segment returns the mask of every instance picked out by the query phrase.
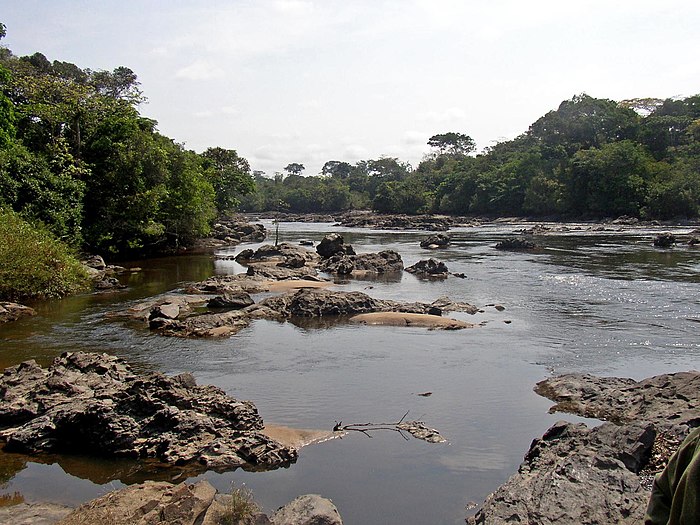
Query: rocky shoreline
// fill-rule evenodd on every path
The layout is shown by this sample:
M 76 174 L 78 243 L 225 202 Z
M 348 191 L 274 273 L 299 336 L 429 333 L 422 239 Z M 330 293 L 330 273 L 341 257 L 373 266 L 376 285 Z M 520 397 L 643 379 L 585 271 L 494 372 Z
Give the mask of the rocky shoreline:
M 624 378 L 602 378 L 581 374 L 571 374 L 547 379 L 537 384 L 534 390 L 557 403 L 550 409 L 606 421 L 599 426 L 591 428 L 582 423 L 576 424 L 560 421 L 547 430 L 542 437 L 534 440 L 517 473 L 487 498 L 478 512 L 466 521 L 471 524 L 506 523 L 510 522 L 548 524 L 641 523 L 649 500 L 651 481 L 692 428 L 700 426 L 700 372 L 681 372 L 657 376 L 640 381 Z

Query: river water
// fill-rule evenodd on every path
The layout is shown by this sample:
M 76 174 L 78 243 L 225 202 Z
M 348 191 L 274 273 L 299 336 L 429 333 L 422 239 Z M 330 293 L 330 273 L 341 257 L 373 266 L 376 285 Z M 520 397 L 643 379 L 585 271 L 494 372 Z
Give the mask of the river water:
M 444 434 L 449 443 L 430 444 L 391 432 L 376 432 L 371 439 L 359 433 L 302 449 L 298 462 L 288 468 L 259 473 L 239 471 L 201 475 L 224 493 L 234 484 L 248 486 L 267 512 L 302 494 L 317 493 L 334 500 L 346 524 L 459 524 L 473 511 L 464 507 L 482 500 L 515 472 L 531 442 L 557 420 L 582 421 L 574 416 L 547 413 L 551 403 L 533 393 L 533 384 L 553 373 L 579 372 L 640 378 L 668 372 L 696 369 L 700 366 L 700 294 L 700 249 L 683 246 L 663 250 L 652 246 L 653 237 L 661 231 L 688 232 L 693 228 L 626 228 L 591 231 L 587 225 L 570 225 L 570 231 L 533 237 L 543 249 L 532 253 L 499 252 L 493 246 L 522 225 L 496 224 L 451 230 L 451 247 L 430 254 L 418 247 L 426 232 L 396 232 L 339 228 L 328 224 L 282 223 L 281 241 L 319 240 L 329 231 L 339 232 L 360 253 L 392 248 L 402 254 L 406 266 L 431 256 L 444 260 L 451 272 L 464 273 L 465 279 L 421 280 L 407 273 L 393 279 L 340 281 L 338 289 L 363 291 L 376 298 L 431 302 L 441 296 L 478 305 L 482 313 L 454 316 L 483 325 L 473 329 L 448 332 L 409 328 L 359 326 L 329 321 L 290 323 L 259 321 L 232 338 L 219 340 L 187 340 L 167 338 L 110 321 L 104 315 L 142 299 L 209 276 L 243 271 L 237 263 L 208 256 L 185 256 L 133 262 L 143 270 L 123 277 L 127 290 L 113 294 L 81 296 L 37 305 L 39 316 L 0 327 L 0 365 L 6 367 L 31 358 L 45 365 L 64 350 L 106 351 L 125 358 L 139 370 L 159 370 L 169 374 L 192 371 L 200 384 L 215 384 L 236 398 L 253 400 L 265 422 L 296 427 L 330 429 L 336 423 L 395 422 L 408 411 L 407 419 L 419 419 Z M 0 453 L 0 494 L 20 494 L 26 500 L 76 504 L 146 477 L 134 463 L 67 457 L 30 458 Z M 253 244 L 222 251 L 231 255 Z

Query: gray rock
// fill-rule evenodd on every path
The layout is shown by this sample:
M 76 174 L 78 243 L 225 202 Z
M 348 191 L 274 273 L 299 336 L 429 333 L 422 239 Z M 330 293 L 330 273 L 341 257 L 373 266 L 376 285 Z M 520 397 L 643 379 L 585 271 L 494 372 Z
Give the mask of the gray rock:
M 319 266 L 320 271 L 342 275 L 371 273 L 374 274 L 385 274 L 401 272 L 404 268 L 401 256 L 395 250 L 387 250 L 376 253 L 348 255 L 335 255 L 328 258 L 321 262 Z
M 177 465 L 198 472 L 206 469 L 231 470 L 239 467 L 274 468 L 287 465 L 296 460 L 297 453 L 262 434 L 263 422 L 252 402 L 234 400 L 217 387 L 196 385 L 191 375 L 168 377 L 159 373 L 136 375 L 124 361 L 108 354 L 62 353 L 47 370 L 31 361 L 6 369 L 0 380 L 0 436 L 6 443 L 5 450 L 32 454 L 47 453 L 87 454 L 98 456 L 158 459 L 165 466 Z
M 66 516 L 73 510 L 71 507 L 49 503 L 20 503 L 20 504 L 4 507 L 0 507 L 0 523 L 16 525 L 53 525 Z
M 209 300 L 207 306 L 211 308 L 221 308 L 240 309 L 254 304 L 253 300 L 248 293 L 241 291 L 236 292 L 226 292 Z
M 506 251 L 531 251 L 537 249 L 537 245 L 531 241 L 525 239 L 515 238 L 507 238 L 502 241 L 498 242 L 495 246 L 496 249 Z
M 631 525 L 641 523 L 650 493 L 642 487 L 637 472 L 645 456 L 649 453 L 654 440 L 655 432 L 652 425 L 640 423 L 622 427 L 609 423 L 590 429 L 584 425 L 559 422 L 549 429 L 541 438 L 534 441 L 517 473 L 489 497 L 477 514 L 466 521 L 471 524 L 526 523 L 569 525 L 586 525 L 614 523 Z
M 413 265 L 406 268 L 405 271 L 413 274 L 427 276 L 431 276 L 448 277 L 449 271 L 445 263 L 431 258 L 427 260 L 421 260 Z
M 336 233 L 332 233 L 325 236 L 317 246 L 316 249 L 317 253 L 323 258 L 329 258 L 335 255 L 354 255 L 355 252 L 351 245 L 346 245 L 342 236 Z
M 337 509 L 331 500 L 322 497 L 318 495 L 305 495 L 297 498 L 277 511 L 271 516 L 271 520 L 274 525 L 342 525 L 342 519 Z
M 449 235 L 440 233 L 431 235 L 419 243 L 421 248 L 429 249 L 446 248 L 450 243 L 451 239 Z

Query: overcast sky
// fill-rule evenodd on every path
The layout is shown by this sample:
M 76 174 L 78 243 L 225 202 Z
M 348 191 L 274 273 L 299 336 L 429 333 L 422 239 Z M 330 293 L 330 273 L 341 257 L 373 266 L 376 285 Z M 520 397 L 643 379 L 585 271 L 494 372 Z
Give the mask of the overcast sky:
M 254 167 L 271 175 L 293 161 L 305 164 L 307 175 L 317 174 L 326 160 L 354 161 L 390 156 L 416 165 L 429 149 L 425 142 L 433 134 L 454 131 L 471 135 L 480 149 L 525 132 L 530 124 L 562 101 L 583 92 L 595 97 L 623 100 L 628 98 L 689 96 L 700 92 L 700 3 L 696 0 L 487 0 L 220 0 L 216 1 L 144 0 L 1 0 L 0 19 L 8 28 L 3 44 L 19 56 L 40 51 L 50 59 L 66 61 L 95 70 L 127 66 L 137 74 L 147 100 L 140 113 L 158 121 L 159 131 L 199 153 L 211 145 L 235 149 Z

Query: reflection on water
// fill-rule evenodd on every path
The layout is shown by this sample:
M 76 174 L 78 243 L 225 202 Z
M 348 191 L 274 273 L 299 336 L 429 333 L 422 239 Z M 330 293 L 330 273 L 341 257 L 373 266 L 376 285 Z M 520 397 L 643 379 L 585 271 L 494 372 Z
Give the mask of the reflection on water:
M 337 504 L 346 523 L 463 523 L 467 501 L 480 501 L 515 471 L 531 441 L 562 415 L 547 414 L 550 403 L 531 392 L 535 382 L 554 372 L 576 371 L 641 378 L 660 373 L 698 368 L 700 347 L 697 341 L 700 249 L 682 246 L 664 251 L 651 246 L 656 230 L 599 232 L 581 230 L 532 237 L 543 249 L 536 253 L 502 253 L 493 248 L 497 241 L 512 234 L 514 226 L 501 225 L 454 229 L 450 248 L 429 252 L 418 247 L 427 232 L 377 232 L 315 224 L 282 224 L 284 241 L 320 240 L 327 231 L 340 231 L 359 253 L 393 248 L 402 254 L 406 267 L 430 256 L 445 262 L 452 272 L 465 273 L 466 279 L 422 280 L 406 273 L 387 279 L 335 281 L 338 289 L 362 291 L 380 299 L 431 302 L 442 296 L 480 306 L 483 311 L 464 320 L 486 324 L 472 330 L 444 332 L 413 328 L 367 327 L 349 324 L 344 319 L 296 320 L 290 323 L 257 321 L 230 340 L 187 340 L 154 336 L 141 328 L 108 321 L 104 316 L 144 297 L 177 289 L 213 274 L 244 271 L 235 261 L 195 256 L 133 262 L 143 271 L 123 276 L 129 289 L 112 294 L 83 296 L 37 305 L 39 316 L 0 328 L 0 365 L 9 366 L 30 358 L 46 364 L 65 350 L 105 351 L 128 359 L 139 370 L 192 371 L 200 384 L 215 384 L 237 398 L 253 400 L 266 422 L 297 427 L 329 429 L 337 422 L 395 421 L 408 410 L 410 419 L 421 419 L 447 437 L 448 444 L 432 445 L 416 440 L 406 442 L 392 432 L 369 439 L 357 434 L 302 450 L 299 461 L 289 468 L 265 473 L 238 472 L 201 474 L 222 491 L 229 491 L 231 482 L 246 483 L 269 511 L 304 493 L 322 493 Z M 150 465 L 59 457 L 38 460 L 2 454 L 3 493 L 19 492 L 29 500 L 49 500 L 75 504 L 125 484 L 161 475 L 186 476 L 183 472 L 156 473 Z M 238 246 L 222 253 L 229 256 L 243 249 Z M 417 396 L 417 392 L 434 392 L 430 397 Z M 488 304 L 504 305 L 502 313 Z

